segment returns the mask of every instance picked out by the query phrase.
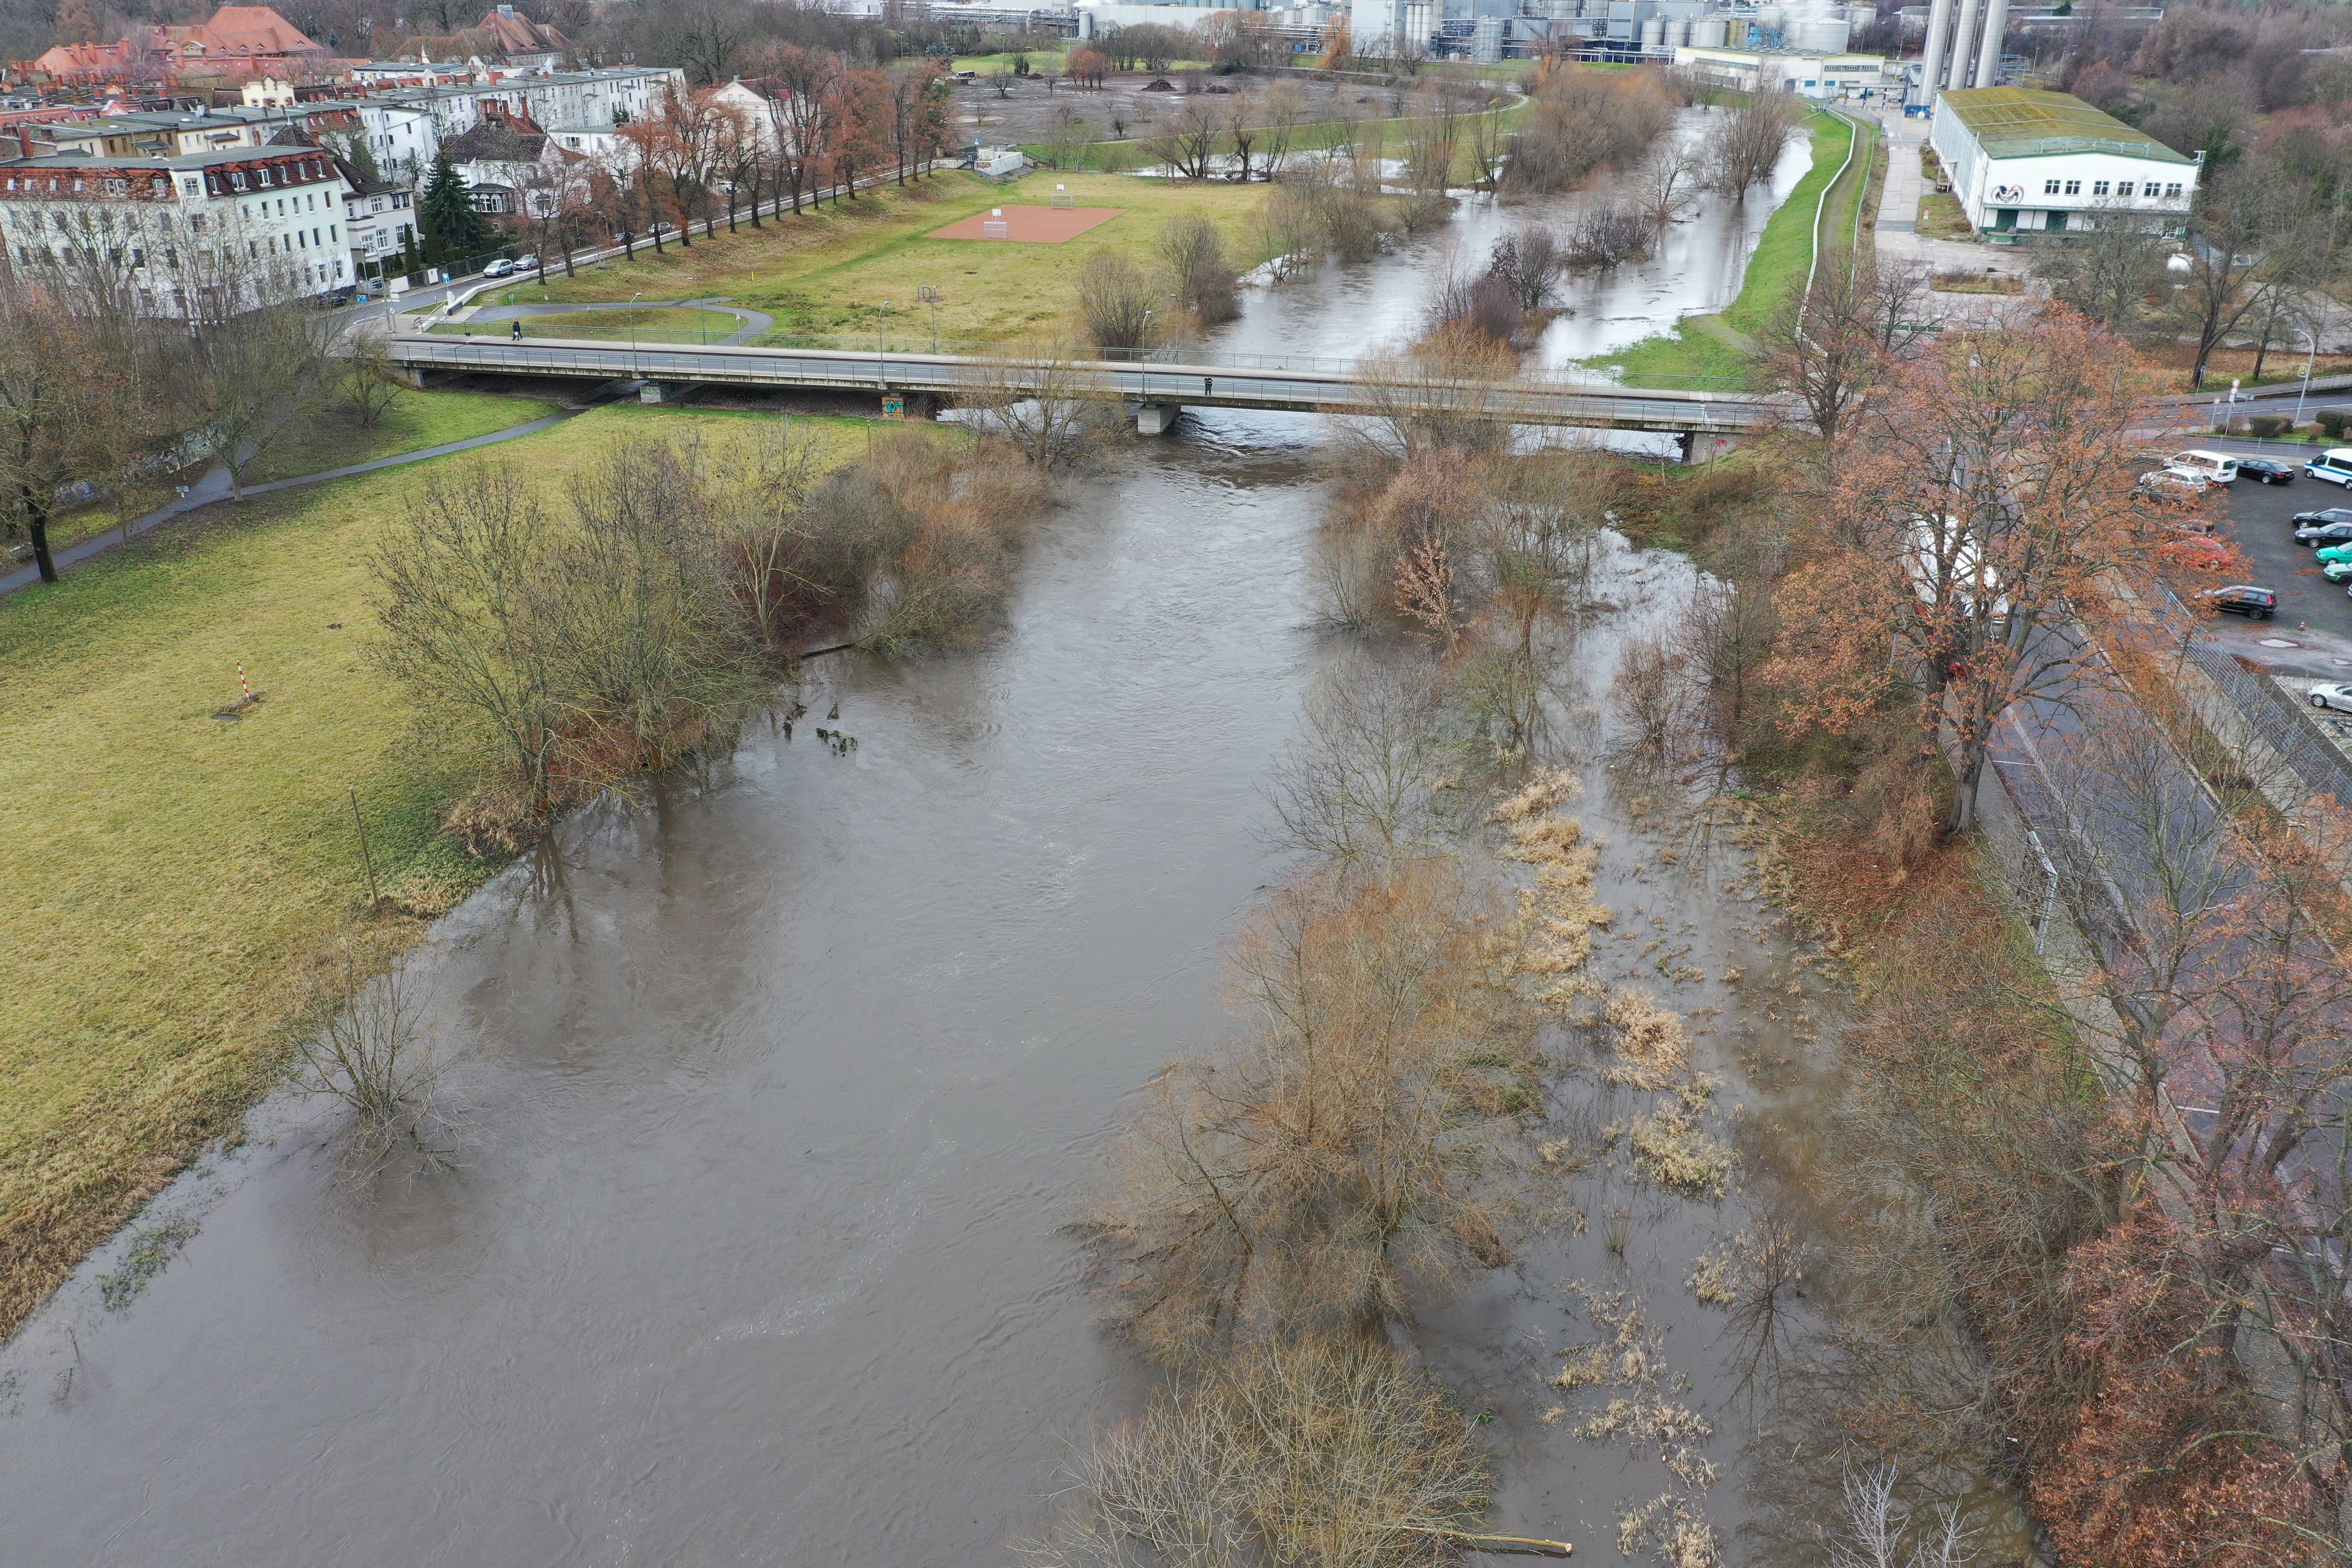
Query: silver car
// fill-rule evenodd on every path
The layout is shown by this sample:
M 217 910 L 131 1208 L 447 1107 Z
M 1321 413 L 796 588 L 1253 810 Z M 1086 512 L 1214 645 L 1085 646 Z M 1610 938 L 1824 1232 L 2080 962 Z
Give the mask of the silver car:
M 2307 692 L 2307 699 L 2315 707 L 2337 711 L 2352 712 L 2352 683 L 2328 682 L 2314 685 Z

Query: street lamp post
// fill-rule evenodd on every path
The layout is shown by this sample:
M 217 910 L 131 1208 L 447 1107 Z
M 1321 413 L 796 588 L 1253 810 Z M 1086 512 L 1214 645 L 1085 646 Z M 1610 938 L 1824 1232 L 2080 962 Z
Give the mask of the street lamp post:
M 636 294 L 633 295 L 630 307 L 632 368 L 633 373 L 639 369 L 637 354 L 637 319 L 635 315 L 636 301 L 642 298 L 644 290 L 639 290 Z
M 928 305 L 929 309 L 934 355 L 940 350 L 937 329 L 937 306 L 939 302 L 939 291 L 936 286 L 927 284 L 919 286 L 918 294 L 919 300 Z
M 891 302 L 885 300 L 877 308 L 877 376 L 879 388 L 887 393 L 887 351 L 884 335 L 884 321 Z
M 2307 328 L 2298 326 L 2295 329 L 2302 332 L 2306 338 L 2308 347 L 2305 369 L 2293 422 L 2294 426 L 2299 426 L 2302 423 L 2315 357 L 2315 335 Z

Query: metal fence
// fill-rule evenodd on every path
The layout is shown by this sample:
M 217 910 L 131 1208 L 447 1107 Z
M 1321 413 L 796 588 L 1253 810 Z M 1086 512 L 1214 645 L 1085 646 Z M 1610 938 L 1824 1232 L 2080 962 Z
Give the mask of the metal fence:
M 2268 678 L 2249 672 L 2223 649 L 2204 642 L 2191 642 L 2188 650 L 2188 658 L 2215 684 L 2246 723 L 2272 747 L 2314 794 L 2332 796 L 2340 803 L 2352 805 L 2352 762 L 2332 743 L 2318 735 L 2297 704 Z
M 2250 672 L 2224 648 L 2198 635 L 2196 616 L 2168 586 L 2158 612 L 2171 634 L 2182 641 L 2189 661 L 2210 680 L 2250 728 L 2273 750 L 2309 790 L 2352 808 L 2352 759 L 2318 732 L 2299 705 L 2269 678 Z

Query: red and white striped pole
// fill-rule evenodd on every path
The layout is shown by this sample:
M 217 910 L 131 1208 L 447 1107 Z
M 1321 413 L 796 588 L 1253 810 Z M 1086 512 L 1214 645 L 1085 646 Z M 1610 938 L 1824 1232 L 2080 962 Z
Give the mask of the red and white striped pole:
M 243 700 L 251 701 L 252 692 L 243 662 L 239 661 L 236 665 Z

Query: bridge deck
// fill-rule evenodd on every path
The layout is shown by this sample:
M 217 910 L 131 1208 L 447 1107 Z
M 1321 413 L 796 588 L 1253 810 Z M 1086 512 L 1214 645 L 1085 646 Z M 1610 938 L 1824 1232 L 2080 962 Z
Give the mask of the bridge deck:
M 1517 423 L 1652 431 L 1740 433 L 1769 425 L 1783 417 L 1782 399 L 1755 394 L 1619 388 L 1589 381 L 1533 377 L 1514 382 L 1399 382 L 1366 371 L 1184 363 L 1129 363 L 790 348 L 715 347 L 536 338 L 511 340 L 401 335 L 388 342 L 393 361 L 412 369 L 592 378 L 965 395 L 994 389 L 1032 391 L 1051 384 L 1075 394 L 1147 403 L 1263 409 L 1361 415 L 1407 409 Z

